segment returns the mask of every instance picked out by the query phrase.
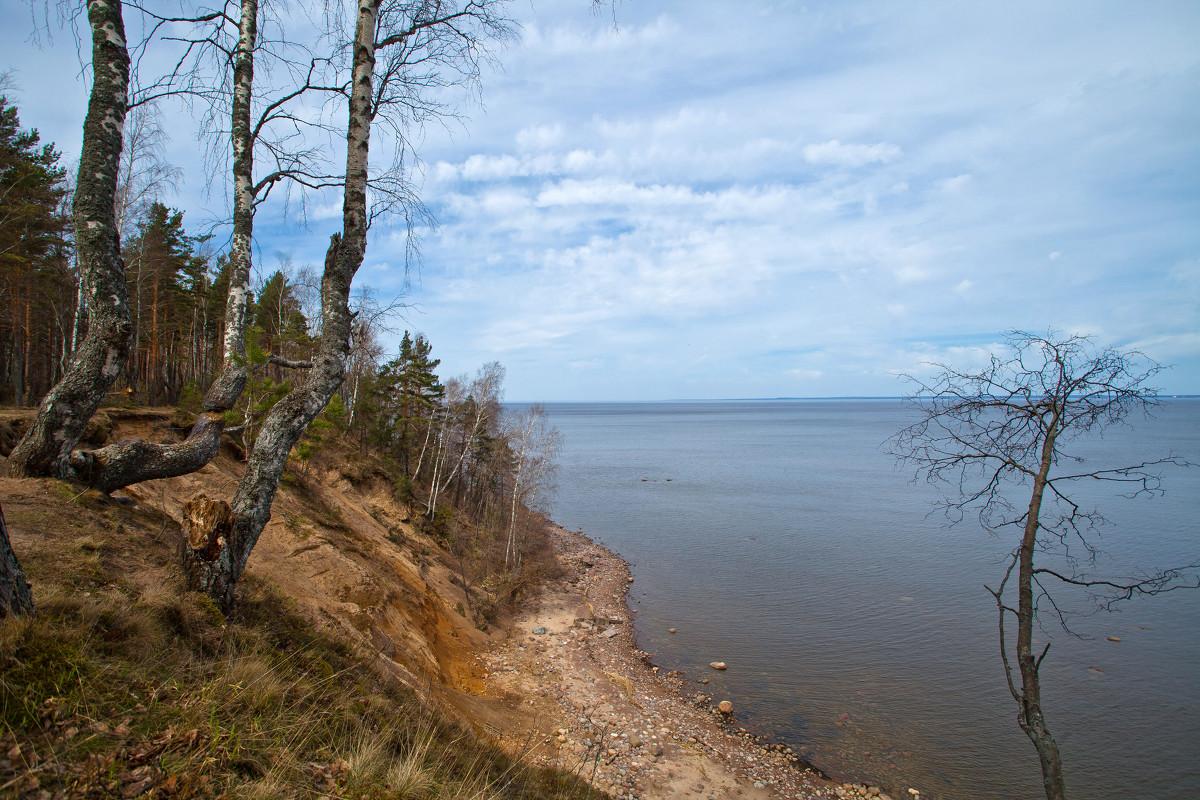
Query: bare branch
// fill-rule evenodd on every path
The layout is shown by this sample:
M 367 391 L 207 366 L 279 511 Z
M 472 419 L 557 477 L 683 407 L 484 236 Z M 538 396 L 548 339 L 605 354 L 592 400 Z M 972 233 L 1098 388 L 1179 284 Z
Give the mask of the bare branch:
M 267 360 L 269 363 L 290 369 L 312 369 L 314 364 L 310 361 L 290 360 L 275 354 L 269 354 Z
M 1200 576 L 1194 574 L 1200 567 L 1200 561 L 1180 567 L 1164 570 L 1139 580 L 1121 581 L 1098 579 L 1064 575 L 1055 570 L 1047 568 L 1034 568 L 1034 575 L 1049 575 L 1066 584 L 1090 588 L 1103 587 L 1107 592 L 1101 596 L 1101 607 L 1106 610 L 1110 609 L 1119 601 L 1130 599 L 1136 595 L 1152 596 L 1184 588 L 1200 588 Z

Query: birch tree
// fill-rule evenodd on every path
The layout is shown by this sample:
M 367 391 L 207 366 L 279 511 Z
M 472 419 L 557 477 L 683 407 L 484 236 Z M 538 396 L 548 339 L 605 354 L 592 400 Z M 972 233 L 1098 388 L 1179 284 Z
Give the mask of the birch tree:
M 547 500 L 554 487 L 554 477 L 557 467 L 556 460 L 562 446 L 561 434 L 548 420 L 543 406 L 536 404 L 508 418 L 505 433 L 512 459 L 509 498 L 509 509 L 505 556 L 505 570 L 519 568 L 522 554 L 519 538 L 518 511 L 522 507 L 535 509 Z
M 498 13 L 502 3 L 479 0 L 463 3 L 356 1 L 349 55 L 349 77 L 342 85 L 347 102 L 346 155 L 342 203 L 342 231 L 331 236 L 322 278 L 321 333 L 307 380 L 276 404 L 263 424 L 231 503 L 214 505 L 197 497 L 189 521 L 184 563 L 191 585 L 229 608 L 250 554 L 270 516 L 270 508 L 291 449 L 344 381 L 353 323 L 349 302 L 351 283 L 366 254 L 368 226 L 373 218 L 392 210 L 411 215 L 415 201 L 403 175 L 392 169 L 371 190 L 369 157 L 371 129 L 377 118 L 389 122 L 397 135 L 407 134 L 407 124 L 423 122 L 442 105 L 430 89 L 475 80 L 488 42 L 509 35 L 508 21 Z
M 30 616 L 36 611 L 31 589 L 12 547 L 2 509 L 0 507 L 0 620 L 10 616 Z
M 88 0 L 87 11 L 92 44 L 92 85 L 84 128 L 73 207 L 77 254 L 88 307 L 88 332 L 62 379 L 44 397 L 28 431 L 8 458 L 8 471 L 11 476 L 50 475 L 71 478 L 70 455 L 85 430 L 86 424 L 121 371 L 129 352 L 130 325 L 114 202 L 122 144 L 122 134 L 129 101 L 130 62 L 120 1 Z
M 434 519 L 438 499 L 461 473 L 464 464 L 472 452 L 479 437 L 487 432 L 490 423 L 498 421 L 503 394 L 504 366 L 494 361 L 483 365 L 468 384 L 466 376 L 446 382 L 446 399 L 434 462 L 435 466 L 431 482 L 428 518 Z
M 952 523 L 973 511 L 986 531 L 998 534 L 1011 529 L 1017 542 L 997 589 L 988 589 L 997 604 L 1000 652 L 1008 688 L 1018 707 L 1018 724 L 1036 748 L 1048 800 L 1062 800 L 1066 793 L 1061 757 L 1043 708 L 1040 670 L 1050 646 L 1036 654 L 1032 637 L 1042 602 L 1065 626 L 1067 621 L 1050 590 L 1078 586 L 1090 591 L 1099 608 L 1108 609 L 1121 600 L 1199 585 L 1200 561 L 1131 579 L 1097 574 L 1096 527 L 1105 521 L 1098 510 L 1083 507 L 1072 498 L 1072 487 L 1081 482 L 1105 482 L 1129 497 L 1162 494 L 1161 469 L 1187 464 L 1173 454 L 1129 465 L 1086 464 L 1071 445 L 1148 412 L 1156 402 L 1155 390 L 1146 385 L 1162 368 L 1139 352 L 1096 348 L 1087 337 L 1013 332 L 1008 335 L 1006 356 L 993 356 L 984 369 L 972 373 L 937 363 L 932 380 L 912 379 L 919 388 L 910 402 L 919 420 L 889 439 L 888 449 L 930 483 L 948 485 L 955 492 L 943 505 Z M 1016 637 L 1009 641 L 1008 621 L 1016 621 Z
M 217 453 L 225 427 L 224 413 L 234 407 L 244 391 L 252 366 L 246 356 L 246 327 L 252 265 L 253 224 L 256 208 L 279 182 L 296 181 L 315 190 L 332 184 L 336 178 L 313 169 L 317 150 L 307 146 L 288 147 L 288 134 L 278 132 L 274 126 L 293 124 L 298 118 L 291 108 L 298 98 L 319 88 L 314 78 L 321 59 L 312 59 L 299 85 L 279 90 L 271 99 L 261 101 L 257 115 L 254 111 L 256 54 L 260 53 L 259 28 L 260 0 L 243 0 L 191 17 L 167 17 L 146 12 L 158 27 L 192 23 L 204 33 L 186 41 L 187 53 L 216 51 L 219 76 L 226 65 L 232 77 L 228 94 L 220 88 L 220 76 L 214 86 L 200 83 L 205 70 L 198 63 L 181 60 L 177 71 L 187 75 L 187 84 L 170 92 L 200 98 L 229 111 L 229 141 L 232 188 L 232 225 L 221 368 L 202 399 L 201 411 L 184 441 L 168 445 L 133 439 L 88 452 L 75 452 L 70 459 L 73 475 L 105 493 L 141 481 L 191 473 L 206 465 Z M 273 159 L 273 169 L 255 179 L 255 147 L 263 147 Z M 308 362 L 290 361 L 272 353 L 270 362 L 289 368 L 308 368 Z M 228 29 L 233 29 L 232 43 L 226 43 Z

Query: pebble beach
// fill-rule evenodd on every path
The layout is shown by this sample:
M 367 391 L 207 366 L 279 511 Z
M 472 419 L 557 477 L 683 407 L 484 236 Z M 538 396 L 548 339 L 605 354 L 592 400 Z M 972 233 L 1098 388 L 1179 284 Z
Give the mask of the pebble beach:
M 898 800 L 921 797 L 918 790 L 888 791 L 880 787 L 835 782 L 811 767 L 786 745 L 763 740 L 742 725 L 731 699 L 703 693 L 703 684 L 655 666 L 652 655 L 637 648 L 626 593 L 632 580 L 627 562 L 582 534 L 554 526 L 549 534 L 565 574 L 547 583 L 542 593 L 507 623 L 507 636 L 481 655 L 486 695 L 521 707 L 533 722 L 526 736 L 527 757 L 539 764 L 564 766 L 603 791 L 622 800 L 661 798 L 712 800 L 729 797 L 763 800 L 770 798 L 878 798 Z M 712 669 L 736 674 L 736 660 L 728 654 L 713 654 Z

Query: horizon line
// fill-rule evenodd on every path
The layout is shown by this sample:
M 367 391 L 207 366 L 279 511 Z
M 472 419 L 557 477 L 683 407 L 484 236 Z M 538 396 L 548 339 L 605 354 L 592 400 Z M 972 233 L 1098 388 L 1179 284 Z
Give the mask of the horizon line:
M 595 404 L 640 403 L 689 403 L 740 402 L 812 401 L 847 400 L 902 400 L 913 399 L 908 395 L 834 395 L 832 396 L 786 396 L 764 397 L 688 398 L 630 399 L 596 400 L 505 400 L 504 404 L 523 405 L 541 404 L 545 405 L 579 403 Z M 1157 397 L 1158 400 L 1184 399 L 1200 399 L 1200 394 L 1165 394 Z

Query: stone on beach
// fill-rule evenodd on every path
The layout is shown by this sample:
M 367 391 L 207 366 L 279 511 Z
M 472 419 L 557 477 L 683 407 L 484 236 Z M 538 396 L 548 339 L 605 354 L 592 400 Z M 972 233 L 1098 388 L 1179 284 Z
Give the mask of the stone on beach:
M 733 706 L 732 702 L 727 700 L 722 700 L 718 705 L 719 711 L 723 714 L 728 715 L 732 714 L 733 710 Z
M 715 662 L 710 662 L 709 666 L 715 670 L 722 671 L 727 669 L 726 663 L 722 661 L 713 661 Z

